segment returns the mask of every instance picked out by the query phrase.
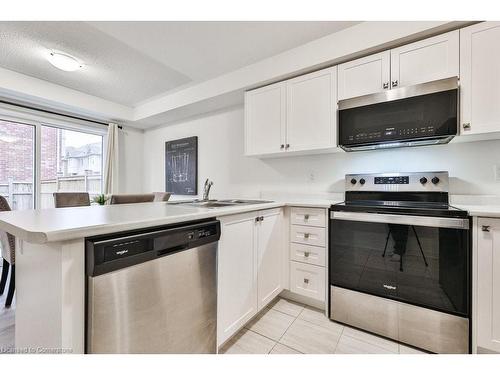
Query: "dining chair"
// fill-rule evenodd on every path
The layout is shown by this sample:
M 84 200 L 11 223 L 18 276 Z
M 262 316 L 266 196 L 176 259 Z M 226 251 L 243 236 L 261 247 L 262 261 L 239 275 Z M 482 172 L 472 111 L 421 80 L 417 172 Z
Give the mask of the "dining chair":
M 171 195 L 171 193 L 169 192 L 153 192 L 154 196 L 155 196 L 154 201 L 157 202 L 163 202 L 168 201 Z
M 2 252 L 2 257 L 3 261 L 2 268 L 2 273 L 0 279 L 0 295 L 3 295 L 6 286 L 9 270 L 10 267 L 10 278 L 7 296 L 5 303 L 5 307 L 10 307 L 14 296 L 15 286 L 15 237 L 12 235 L 4 231 L 0 231 L 0 244 Z M 12 211 L 5 197 L 0 196 L 0 211 Z
M 141 203 L 149 202 L 153 202 L 155 198 L 155 194 L 115 194 L 111 196 L 110 203 L 111 205 L 118 204 Z
M 55 208 L 76 207 L 86 206 L 90 206 L 90 198 L 88 192 L 53 192 L 54 204 Z

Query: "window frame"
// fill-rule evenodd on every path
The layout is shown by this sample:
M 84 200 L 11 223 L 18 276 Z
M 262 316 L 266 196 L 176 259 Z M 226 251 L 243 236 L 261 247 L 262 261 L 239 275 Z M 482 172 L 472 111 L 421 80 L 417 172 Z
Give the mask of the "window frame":
M 41 134 L 42 126 L 46 126 L 54 128 L 73 131 L 102 136 L 102 156 L 101 161 L 102 165 L 101 192 L 103 191 L 105 158 L 107 153 L 107 132 L 108 128 L 106 125 L 102 125 L 91 122 L 81 121 L 63 116 L 51 115 L 32 110 L 22 108 L 11 105 L 0 105 L 0 119 L 4 121 L 22 124 L 23 125 L 30 125 L 34 127 L 34 144 L 33 163 L 34 167 L 33 174 L 33 205 L 34 209 L 40 209 L 41 197 Z

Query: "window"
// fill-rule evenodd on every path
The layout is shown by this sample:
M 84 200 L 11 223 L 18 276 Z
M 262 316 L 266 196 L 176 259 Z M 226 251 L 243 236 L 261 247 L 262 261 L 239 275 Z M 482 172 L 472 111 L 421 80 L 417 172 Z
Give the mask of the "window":
M 35 126 L 0 120 L 0 194 L 6 198 L 12 210 L 32 209 L 34 206 L 34 172 Z
M 40 190 L 41 194 L 39 208 L 45 208 L 54 207 L 52 194 L 59 191 L 74 192 L 80 191 L 89 192 L 91 199 L 102 192 L 102 170 L 103 160 L 102 156 L 103 142 L 103 137 L 99 135 L 64 129 L 43 125 L 41 129 L 41 147 Z
M 89 192 L 91 199 L 102 192 L 103 151 L 106 129 L 102 127 L 62 122 L 58 119 L 46 122 L 44 118 L 27 114 L 26 118 L 17 114 L 13 115 L 9 112 L 4 116 L 2 108 L 0 108 L 0 153 L 0 195 L 6 197 L 12 209 L 54 208 L 53 193 L 60 191 L 72 192 L 81 191 Z

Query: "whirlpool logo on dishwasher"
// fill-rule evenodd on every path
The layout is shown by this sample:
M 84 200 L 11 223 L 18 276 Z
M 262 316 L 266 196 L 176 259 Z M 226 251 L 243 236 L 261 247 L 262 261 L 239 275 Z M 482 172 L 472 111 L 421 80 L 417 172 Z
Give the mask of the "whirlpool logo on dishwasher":
M 123 250 L 121 250 L 116 252 L 116 255 L 120 255 L 120 256 L 125 254 L 128 253 L 129 250 L 127 249 Z

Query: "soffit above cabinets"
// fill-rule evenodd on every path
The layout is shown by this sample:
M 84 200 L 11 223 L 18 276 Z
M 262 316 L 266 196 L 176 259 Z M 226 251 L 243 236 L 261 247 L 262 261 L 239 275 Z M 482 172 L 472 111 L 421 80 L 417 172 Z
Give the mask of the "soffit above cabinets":
M 246 22 L 192 23 L 188 27 L 181 22 L 168 26 L 172 32 L 162 43 L 160 22 L 137 23 L 137 35 L 126 31 L 135 23 L 111 23 L 101 22 L 0 22 L 0 40 L 5 47 L 0 53 L 0 96 L 4 98 L 14 97 L 38 105 L 83 114 L 87 112 L 104 119 L 113 120 L 144 129 L 172 122 L 180 119 L 242 103 L 243 93 L 247 89 L 323 67 L 341 59 L 348 59 L 380 49 L 459 27 L 461 23 L 451 22 L 319 22 L 250 23 Z M 65 51 L 82 60 L 85 68 L 72 73 L 57 71 L 45 60 L 32 69 L 28 66 L 49 48 Z M 49 41 L 60 37 L 56 31 L 67 27 L 64 39 L 50 45 Z M 182 56 L 170 56 L 166 51 L 184 51 L 184 65 Z M 201 34 L 207 35 L 211 43 L 195 38 Z M 23 47 L 23 51 L 16 50 L 13 45 L 17 40 Z M 267 42 L 271 33 L 273 37 L 272 49 Z M 220 43 L 209 48 L 213 39 Z M 195 57 L 202 53 L 204 59 Z M 165 48 L 156 48 L 160 43 Z

